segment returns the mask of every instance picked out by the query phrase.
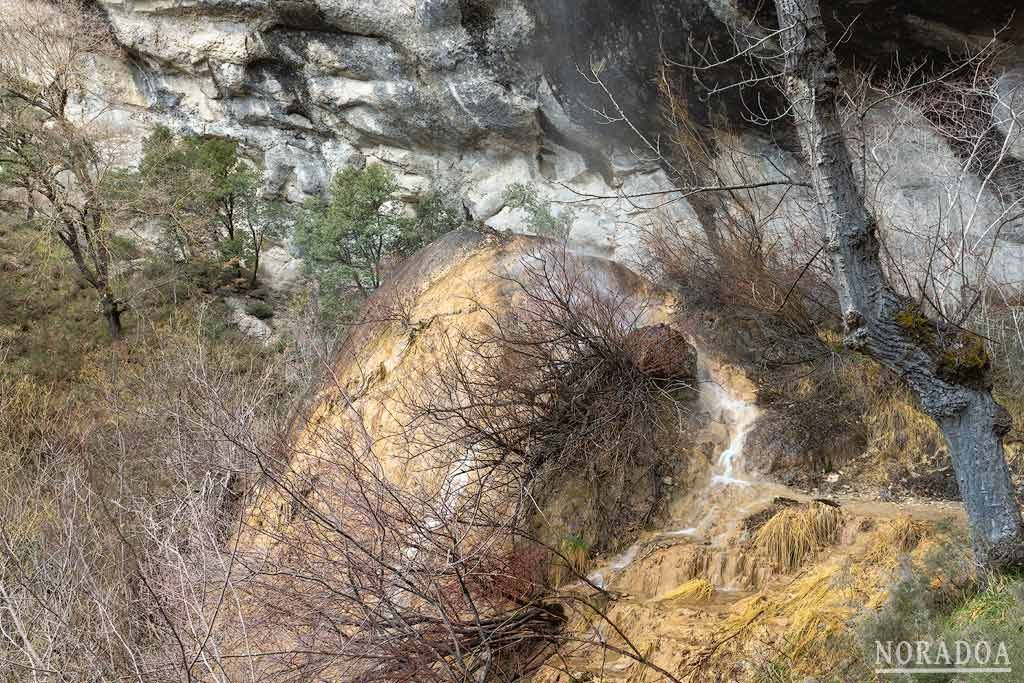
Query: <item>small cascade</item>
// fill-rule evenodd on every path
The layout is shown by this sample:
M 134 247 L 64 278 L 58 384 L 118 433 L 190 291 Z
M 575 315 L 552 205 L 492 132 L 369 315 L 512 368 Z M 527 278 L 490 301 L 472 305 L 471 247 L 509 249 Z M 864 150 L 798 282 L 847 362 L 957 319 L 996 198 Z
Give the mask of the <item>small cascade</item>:
M 756 482 L 743 478 L 742 454 L 746 437 L 759 415 L 756 405 L 729 390 L 724 383 L 716 380 L 711 372 L 705 370 L 700 400 L 710 417 L 709 429 L 714 432 L 715 440 L 726 445 L 716 460 L 706 488 L 693 494 L 688 500 L 686 513 L 679 519 L 691 518 L 689 522 L 660 530 L 607 560 L 601 567 L 587 577 L 596 586 L 606 587 L 611 579 L 630 567 L 637 559 L 642 548 L 658 541 L 672 540 L 686 544 L 701 544 L 711 539 L 717 547 L 727 542 L 736 524 L 761 497 L 760 487 L 752 486 Z M 720 552 L 714 565 L 703 565 L 701 571 L 710 573 L 721 582 L 732 583 L 738 575 L 740 585 L 748 586 L 757 580 L 743 575 L 752 570 L 742 565 L 736 567 L 736 558 L 725 559 L 729 554 Z M 695 510 L 700 513 L 695 520 L 691 515 Z M 729 487 L 724 492 L 719 487 Z
M 614 574 L 623 570 L 633 563 L 642 545 L 641 541 L 630 546 L 627 550 L 611 559 L 603 571 L 596 571 L 591 573 L 587 578 L 593 584 L 601 588 L 606 588 L 607 584 L 605 578 L 605 573 Z
M 712 485 L 732 485 L 747 486 L 752 482 L 741 478 L 738 473 L 742 469 L 741 460 L 746 437 L 759 415 L 759 411 L 755 405 L 730 393 L 720 384 L 712 380 L 705 382 L 702 399 L 709 407 L 717 422 L 722 423 L 728 427 L 730 434 L 730 441 L 718 458 L 717 465 L 719 472 L 713 475 L 711 481 Z

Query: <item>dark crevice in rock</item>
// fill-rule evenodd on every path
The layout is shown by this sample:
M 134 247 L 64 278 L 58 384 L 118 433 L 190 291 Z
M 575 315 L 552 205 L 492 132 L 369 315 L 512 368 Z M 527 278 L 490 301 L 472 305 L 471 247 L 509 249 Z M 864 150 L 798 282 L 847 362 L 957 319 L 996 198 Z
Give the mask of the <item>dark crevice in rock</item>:
M 336 31 L 314 30 L 298 30 L 280 27 L 264 31 L 261 37 L 274 60 L 291 65 L 297 71 L 306 69 L 315 64 L 319 72 L 359 80 L 397 79 L 406 75 L 399 65 L 407 62 L 407 56 L 391 42 L 379 37 Z M 308 47 L 312 44 L 324 45 L 336 62 L 332 65 L 322 63 L 311 55 Z
M 158 70 L 171 71 L 178 71 L 171 65 L 161 63 L 144 54 L 126 47 L 122 47 L 122 51 L 125 56 L 129 72 L 138 91 L 144 95 L 150 103 L 149 107 L 161 111 L 174 111 L 178 106 L 181 100 L 181 96 L 166 89 L 160 83 L 160 79 L 154 75 Z M 159 69 L 154 66 L 154 62 L 158 65 Z
M 323 14 L 317 3 L 312 0 L 277 0 L 270 5 L 260 28 L 265 31 L 280 28 L 321 31 L 326 24 Z
M 472 47 L 478 54 L 485 56 L 489 54 L 490 50 L 487 39 L 487 34 L 494 25 L 495 21 L 495 9 L 492 4 L 492 0 L 459 0 L 461 15 L 461 24 L 466 30 L 470 37 Z

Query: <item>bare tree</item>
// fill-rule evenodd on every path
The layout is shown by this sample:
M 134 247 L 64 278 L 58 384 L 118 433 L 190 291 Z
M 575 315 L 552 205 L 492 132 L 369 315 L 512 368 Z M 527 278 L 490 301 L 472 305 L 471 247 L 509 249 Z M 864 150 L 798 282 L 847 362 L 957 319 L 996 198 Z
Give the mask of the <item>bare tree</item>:
M 763 271 L 750 291 L 771 301 L 773 291 L 785 291 L 778 312 L 794 307 L 790 294 L 807 300 L 808 290 L 797 285 L 821 254 L 825 255 L 835 289 L 822 303 L 837 295 L 848 347 L 867 353 L 906 382 L 920 400 L 923 410 L 936 420 L 947 439 L 973 533 L 979 566 L 995 569 L 1024 563 L 1024 529 L 1001 443 L 1010 426 L 1009 414 L 991 398 L 991 365 L 984 339 L 964 328 L 976 307 L 993 291 L 995 242 L 1005 227 L 1021 218 L 1021 170 L 1008 153 L 1017 122 L 992 121 L 990 62 L 996 41 L 980 52 L 963 57 L 935 77 L 917 64 L 884 84 L 862 77 L 852 92 L 840 82 L 838 66 L 815 0 L 777 0 L 778 28 L 762 28 L 754 18 L 733 26 L 734 53 L 723 58 L 711 51 L 684 65 L 665 58 L 668 66 L 685 70 L 709 97 L 744 91 L 756 93 L 740 114 L 757 127 L 793 120 L 802 151 L 808 184 L 765 155 L 712 147 L 722 135 L 710 135 L 691 123 L 671 80 L 663 72 L 663 88 L 669 95 L 668 117 L 676 150 L 667 150 L 632 124 L 595 69 L 584 77 L 607 94 L 613 113 L 597 112 L 610 122 L 625 122 L 636 134 L 640 148 L 661 161 L 681 184 L 676 192 L 664 192 L 666 202 L 702 197 L 695 210 L 706 215 L 709 201 L 716 204 L 715 218 L 731 229 L 702 225 L 706 245 L 665 231 L 649 241 L 662 265 L 681 265 L 684 276 L 694 273 L 694 262 L 707 273 L 722 273 L 729 244 L 759 246 L 768 236 L 767 224 L 748 208 L 768 205 L 768 219 L 825 228 L 821 248 L 808 250 L 807 231 L 789 229 L 790 241 L 809 258 L 794 279 L 755 252 L 749 262 Z M 908 234 L 929 261 L 915 280 L 905 262 L 883 250 L 875 196 L 865 197 L 870 154 L 861 137 L 861 166 L 855 169 L 847 141 L 871 110 L 890 104 L 902 105 L 953 145 L 961 161 L 944 189 L 947 195 L 937 226 L 894 225 L 894 232 Z M 780 87 L 786 99 L 780 112 L 760 96 L 770 87 Z M 981 197 L 995 189 L 1001 202 L 994 212 L 979 211 Z M 720 69 L 746 63 L 744 77 L 722 79 Z M 762 170 L 751 175 L 744 167 L 761 165 Z M 997 132 L 1001 125 L 1011 131 L 1004 137 Z M 883 178 L 890 169 L 873 169 Z
M 111 164 L 99 144 L 98 127 L 76 115 L 76 108 L 96 94 L 90 91 L 95 66 L 90 60 L 113 52 L 114 46 L 102 18 L 83 0 L 56 0 L 48 2 L 1 1 L 0 6 L 0 186 L 7 189 L 3 204 L 22 209 L 42 235 L 64 245 L 82 277 L 95 289 L 112 338 L 120 337 L 122 306 L 114 291 L 111 240 L 113 228 L 109 209 L 104 199 L 104 181 Z
M 832 262 L 849 347 L 865 352 L 904 379 L 919 398 L 924 411 L 936 420 L 946 437 L 970 524 L 978 563 L 988 569 L 1001 569 L 1024 564 L 1024 528 L 1003 451 L 1002 438 L 1009 428 L 1008 413 L 991 398 L 988 359 L 981 339 L 946 323 L 928 319 L 914 300 L 899 294 L 890 283 L 883 268 L 875 218 L 869 213 L 855 176 L 838 103 L 840 91 L 836 57 L 828 41 L 817 0 L 776 0 L 780 43 L 784 57 L 785 89 L 804 153 L 826 239 L 826 250 Z

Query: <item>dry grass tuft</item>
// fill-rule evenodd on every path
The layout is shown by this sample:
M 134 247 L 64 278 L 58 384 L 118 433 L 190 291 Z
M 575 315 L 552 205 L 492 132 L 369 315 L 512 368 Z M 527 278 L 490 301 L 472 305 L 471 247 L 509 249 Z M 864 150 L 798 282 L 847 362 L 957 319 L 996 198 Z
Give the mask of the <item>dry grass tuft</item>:
M 814 502 L 806 510 L 806 516 L 810 527 L 819 545 L 826 545 L 834 543 L 843 523 L 843 514 L 840 508 L 832 505 Z
M 726 670 L 740 661 L 760 661 L 768 668 L 778 663 L 790 677 L 755 680 L 802 680 L 802 676 L 820 676 L 822 672 L 846 672 L 847 680 L 864 680 L 856 629 L 860 616 L 877 610 L 886 603 L 896 575 L 895 566 L 901 556 L 909 556 L 911 570 L 925 577 L 937 576 L 931 589 L 953 593 L 961 581 L 943 559 L 937 574 L 933 556 L 936 549 L 951 544 L 939 524 L 902 517 L 883 521 L 875 531 L 854 541 L 847 552 L 833 553 L 799 572 L 785 586 L 767 586 L 755 595 L 736 603 L 725 617 L 710 643 L 686 663 L 688 680 L 711 680 L 709 673 Z M 795 561 L 794 547 L 814 547 L 814 528 L 826 538 L 837 539 L 841 522 L 839 510 L 823 511 L 810 506 L 786 508 L 775 515 L 759 533 L 764 548 L 775 548 L 782 563 Z M 988 609 L 984 604 L 968 615 Z M 998 605 L 988 612 L 1000 614 Z
M 666 593 L 659 598 L 659 601 L 682 600 L 698 602 L 707 601 L 714 595 L 715 589 L 713 585 L 706 579 L 702 577 L 698 577 L 685 582 L 676 588 Z
M 923 457 L 933 454 L 940 456 L 946 449 L 944 438 L 935 422 L 920 410 L 908 390 L 898 387 L 884 393 L 882 398 L 869 400 L 864 422 L 868 430 L 869 449 L 881 460 L 898 463 L 909 467 L 921 461 Z
M 865 557 L 866 561 L 894 565 L 901 556 L 914 550 L 931 529 L 928 524 L 905 515 L 891 521 L 883 526 L 876 532 L 872 548 L 868 552 Z
M 784 637 L 788 647 L 787 655 L 795 660 L 805 657 L 816 651 L 819 645 L 829 642 L 846 632 L 855 611 L 853 607 L 855 592 L 851 586 L 842 586 L 838 579 L 840 571 L 838 566 L 830 564 L 813 571 L 793 583 L 789 599 L 781 605 L 779 616 L 789 617 L 789 627 Z
M 778 512 L 757 531 L 753 543 L 757 553 L 771 562 L 776 570 L 788 573 L 797 569 L 805 559 L 821 547 L 834 543 L 843 520 L 842 512 L 839 508 L 816 502 L 805 506 L 785 508 Z
M 891 573 L 888 569 L 880 572 L 878 566 L 864 561 L 857 561 L 850 567 L 834 560 L 806 569 L 780 591 L 763 591 L 738 603 L 724 621 L 716 642 L 705 650 L 703 665 L 705 670 L 725 666 L 724 662 L 740 657 L 761 656 L 745 650 L 754 642 L 763 642 L 770 630 L 766 625 L 773 623 L 786 623 L 785 631 L 771 638 L 775 651 L 793 674 L 811 674 L 825 670 L 832 670 L 849 655 L 848 642 L 856 615 L 865 605 L 879 605 L 886 595 L 884 587 Z
M 568 578 L 586 575 L 591 563 L 589 545 L 579 536 L 575 534 L 567 534 L 559 541 L 559 556 L 556 556 L 552 564 L 552 579 L 553 585 L 558 586 Z

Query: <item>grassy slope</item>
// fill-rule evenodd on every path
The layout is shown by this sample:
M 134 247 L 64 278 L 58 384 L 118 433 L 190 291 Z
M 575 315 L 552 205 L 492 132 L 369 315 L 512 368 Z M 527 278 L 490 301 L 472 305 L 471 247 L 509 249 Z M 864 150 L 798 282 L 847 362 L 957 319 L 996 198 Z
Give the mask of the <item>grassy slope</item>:
M 105 328 L 97 309 L 97 301 L 94 291 L 71 270 L 60 254 L 54 253 L 41 244 L 30 230 L 20 227 L 9 219 L 0 222 L 0 337 L 8 346 L 7 362 L 0 366 L 3 372 L 12 375 L 28 375 L 41 382 L 63 381 L 71 377 L 80 369 L 81 358 L 104 342 Z

